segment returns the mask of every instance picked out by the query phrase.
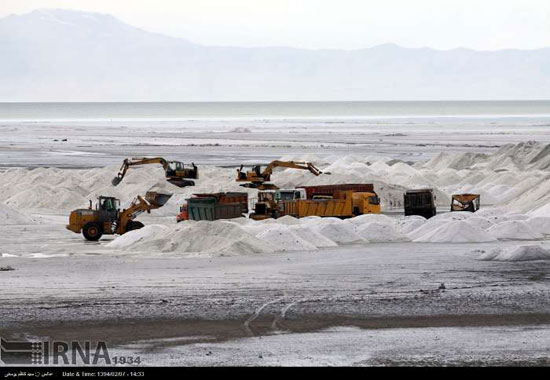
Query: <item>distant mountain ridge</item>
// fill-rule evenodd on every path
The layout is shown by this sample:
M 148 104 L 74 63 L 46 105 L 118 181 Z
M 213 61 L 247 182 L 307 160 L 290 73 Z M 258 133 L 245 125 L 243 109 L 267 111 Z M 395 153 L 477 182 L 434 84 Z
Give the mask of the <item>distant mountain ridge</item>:
M 463 49 L 443 51 L 426 48 L 405 48 L 389 44 L 358 50 L 311 50 L 279 47 L 251 48 L 201 46 L 182 39 L 149 32 L 126 24 L 110 15 L 57 9 L 46 9 L 0 19 L 0 101 L 257 101 L 277 100 L 290 101 L 371 100 L 550 99 L 550 48 L 531 50 L 478 51 Z

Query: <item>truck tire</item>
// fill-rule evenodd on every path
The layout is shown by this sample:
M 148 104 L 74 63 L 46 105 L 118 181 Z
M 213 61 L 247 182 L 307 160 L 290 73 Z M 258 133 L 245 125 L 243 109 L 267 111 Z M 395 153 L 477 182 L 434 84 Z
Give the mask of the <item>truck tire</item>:
M 126 227 L 126 231 L 124 232 L 128 232 L 134 230 L 140 229 L 144 227 L 143 223 L 142 223 L 138 221 L 129 221 Z
M 98 241 L 101 237 L 103 233 L 103 232 L 102 228 L 100 224 L 95 222 L 90 222 L 83 226 L 82 233 L 86 240 L 93 241 Z

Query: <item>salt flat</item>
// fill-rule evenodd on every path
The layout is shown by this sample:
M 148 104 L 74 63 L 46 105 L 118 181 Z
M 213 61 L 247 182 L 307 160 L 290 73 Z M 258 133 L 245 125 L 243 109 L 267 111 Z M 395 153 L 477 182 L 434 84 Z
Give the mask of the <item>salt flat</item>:
M 7 133 L 0 136 L 0 215 L 0 267 L 13 270 L 0 271 L 0 336 L 35 336 L 65 339 L 106 339 L 115 350 L 143 353 L 151 364 L 354 364 L 358 365 L 494 363 L 546 364 L 549 316 L 550 189 L 548 135 L 543 126 L 514 127 L 508 122 L 478 130 L 464 125 L 442 131 L 438 125 L 411 130 L 396 124 L 381 133 L 380 128 L 346 123 L 347 135 L 334 134 L 334 125 L 315 127 L 281 123 L 282 133 L 271 133 L 272 126 L 239 122 L 213 123 L 211 128 L 195 132 L 192 124 L 151 128 L 138 124 L 122 132 L 103 123 L 92 130 L 89 125 L 9 124 L 0 126 Z M 331 175 L 315 177 L 308 173 L 288 170 L 274 172 L 273 181 L 282 187 L 311 184 L 373 182 L 386 215 L 373 215 L 346 220 L 286 218 L 257 222 L 242 218 L 229 221 L 174 223 L 179 205 L 194 192 L 245 191 L 254 199 L 256 190 L 239 187 L 233 173 L 239 163 L 267 162 L 274 158 L 309 160 Z M 119 197 L 124 205 L 152 188 L 175 194 L 165 206 L 139 218 L 148 227 L 119 237 L 109 236 L 94 244 L 65 229 L 69 212 L 101 194 Z M 141 154 L 158 155 L 202 164 L 196 186 L 180 189 L 165 182 L 161 168 L 152 166 L 132 170 L 116 189 L 110 183 L 123 157 Z M 416 187 L 434 187 L 440 215 L 430 220 L 402 217 L 402 191 Z M 480 192 L 483 208 L 476 214 L 447 213 L 452 192 Z M 361 342 L 372 339 L 378 348 L 340 354 L 347 341 Z M 242 360 L 231 359 L 236 349 L 244 353 Z M 477 336 L 484 336 L 482 348 L 473 343 Z M 518 351 L 518 343 L 529 341 Z M 285 352 L 285 344 L 296 348 Z M 502 333 L 510 339 L 496 339 Z
M 162 154 L 183 161 L 193 161 L 200 164 L 237 165 L 241 163 L 268 162 L 283 155 L 311 153 L 322 157 L 333 154 L 363 154 L 389 156 L 408 161 L 415 161 L 427 158 L 440 151 L 465 152 L 489 152 L 504 144 L 532 140 L 550 142 L 547 131 L 548 117 L 535 117 L 448 118 L 346 119 L 263 119 L 151 121 L 0 121 L 0 166 L 24 166 L 89 167 L 112 165 L 129 156 L 146 156 Z

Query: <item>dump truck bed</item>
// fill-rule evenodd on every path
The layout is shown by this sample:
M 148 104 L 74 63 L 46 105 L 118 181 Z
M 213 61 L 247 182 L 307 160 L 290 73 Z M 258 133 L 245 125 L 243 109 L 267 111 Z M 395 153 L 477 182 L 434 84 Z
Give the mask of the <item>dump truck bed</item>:
M 284 201 L 282 203 L 282 207 L 284 215 L 290 215 L 298 218 L 310 216 L 331 217 L 338 217 L 345 218 L 353 216 L 352 211 L 353 213 L 352 191 L 346 191 L 344 192 L 335 192 L 332 199 L 318 199 L 314 200 L 308 199 L 304 200 Z
M 241 212 L 244 214 L 248 213 L 248 193 L 244 192 L 221 192 L 219 193 L 205 193 L 193 194 L 193 197 L 200 198 L 215 198 L 219 204 L 239 203 L 241 206 Z
M 307 186 L 296 186 L 296 188 L 301 188 L 305 189 L 306 193 L 307 199 L 313 199 L 314 196 L 319 195 L 324 195 L 333 196 L 335 192 L 342 191 L 365 192 L 370 192 L 374 193 L 374 188 L 373 184 L 337 184 L 335 185 L 329 185 Z
M 422 216 L 426 218 L 430 218 L 436 215 L 435 197 L 433 193 L 433 189 L 415 189 L 411 190 L 407 190 L 404 194 L 404 212 L 405 216 L 413 215 L 417 215 Z
M 205 197 L 199 197 L 195 198 L 190 198 L 187 203 L 188 220 L 207 220 L 209 221 L 221 219 L 228 219 L 240 217 L 242 216 L 242 203 L 220 203 L 216 198 L 212 197 L 207 198 Z

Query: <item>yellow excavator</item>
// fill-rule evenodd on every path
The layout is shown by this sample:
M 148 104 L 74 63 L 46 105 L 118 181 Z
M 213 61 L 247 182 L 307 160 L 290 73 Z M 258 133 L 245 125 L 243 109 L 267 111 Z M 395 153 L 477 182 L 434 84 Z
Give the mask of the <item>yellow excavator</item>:
M 86 240 L 95 241 L 100 239 L 103 234 L 117 234 L 121 235 L 132 230 L 140 229 L 144 226 L 141 222 L 133 220 L 139 215 L 144 212 L 150 213 L 150 211 L 161 207 L 171 198 L 172 194 L 164 194 L 156 192 L 147 192 L 144 198 L 138 195 L 133 201 L 127 209 L 120 211 L 120 200 L 114 197 L 102 196 L 99 197 L 95 209 L 92 208 L 92 202 L 90 199 L 90 204 L 88 209 L 78 209 L 71 212 L 67 229 L 76 233 L 82 233 Z
M 194 186 L 195 182 L 187 179 L 198 179 L 198 169 L 193 162 L 191 168 L 186 168 L 183 162 L 177 161 L 168 161 L 161 157 L 155 157 L 153 158 L 139 158 L 125 159 L 118 174 L 112 181 L 113 186 L 117 186 L 121 182 L 129 168 L 133 166 L 152 164 L 161 164 L 164 170 L 167 181 L 179 187 Z
M 276 185 L 269 182 L 274 168 L 279 167 L 290 168 L 309 171 L 316 176 L 324 173 L 309 162 L 283 161 L 275 160 L 268 164 L 262 172 L 260 164 L 252 167 L 252 170 L 244 172 L 242 164 L 238 170 L 237 168 L 236 179 L 237 182 L 248 182 L 241 185 L 243 187 L 256 188 L 260 190 L 275 190 L 279 188 Z

